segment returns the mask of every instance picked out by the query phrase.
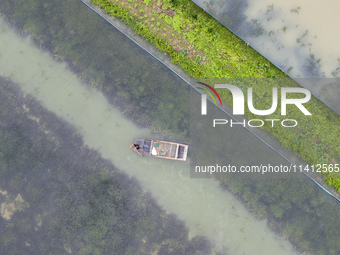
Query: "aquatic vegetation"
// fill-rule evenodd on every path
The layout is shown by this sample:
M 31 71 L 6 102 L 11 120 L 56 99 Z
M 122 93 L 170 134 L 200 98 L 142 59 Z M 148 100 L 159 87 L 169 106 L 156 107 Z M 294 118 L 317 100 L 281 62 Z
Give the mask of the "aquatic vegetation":
M 182 222 L 159 207 L 149 193 L 143 191 L 135 179 L 129 177 L 84 144 L 82 138 L 73 135 L 77 130 L 55 116 L 55 114 L 47 111 L 38 102 L 27 94 L 26 98 L 14 84 L 0 77 L 0 121 L 0 148 L 1 156 L 0 187 L 6 187 L 6 191 L 0 190 L 0 254 L 65 254 L 69 253 L 84 254 L 109 254 L 113 251 L 117 254 L 153 254 L 159 252 L 176 255 L 197 254 L 210 254 L 211 250 L 209 243 L 204 237 L 196 236 L 189 240 L 187 230 Z M 39 124 L 28 116 L 40 116 Z M 14 99 L 8 104 L 8 98 Z M 22 111 L 17 113 L 16 108 Z M 48 136 L 56 138 L 52 140 Z

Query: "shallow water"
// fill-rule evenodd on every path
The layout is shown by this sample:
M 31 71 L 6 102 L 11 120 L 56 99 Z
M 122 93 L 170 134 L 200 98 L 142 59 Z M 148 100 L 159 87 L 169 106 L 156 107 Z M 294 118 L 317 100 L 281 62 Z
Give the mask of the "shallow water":
M 246 14 L 249 18 L 260 17 L 266 17 L 267 21 L 263 19 L 262 26 L 269 34 L 272 33 L 271 40 L 264 40 L 264 35 L 256 39 L 257 45 L 261 44 L 268 48 L 268 52 L 272 51 L 274 56 L 278 50 L 280 55 L 285 56 L 284 60 L 286 68 L 292 67 L 291 73 L 293 77 L 299 76 L 304 77 L 316 76 L 313 69 L 308 70 L 308 58 L 313 54 L 316 60 L 321 59 L 320 65 L 319 74 L 328 77 L 333 77 L 332 72 L 334 72 L 339 65 L 340 50 L 338 46 L 340 38 L 337 32 L 337 26 L 340 22 L 338 11 L 340 8 L 340 2 L 334 1 L 326 1 L 321 4 L 311 4 L 311 1 L 303 0 L 298 2 L 294 1 L 279 1 L 267 0 L 260 3 L 257 1 L 252 1 L 247 9 Z
M 11 194 L 10 194 L 5 190 L 1 190 L 0 188 L 0 215 L 3 219 L 8 220 L 10 220 L 13 214 L 17 211 L 22 211 L 28 205 L 23 199 L 19 193 L 15 196 Z
M 241 254 L 281 255 L 296 254 L 290 243 L 279 237 L 268 229 L 265 221 L 259 221 L 248 212 L 243 205 L 228 192 L 222 190 L 216 181 L 209 179 L 190 179 L 189 174 L 189 162 L 178 162 L 140 156 L 132 152 L 129 146 L 133 141 L 133 137 L 153 137 L 149 130 L 139 128 L 109 104 L 103 94 L 93 89 L 87 88 L 63 63 L 57 62 L 47 53 L 40 50 L 31 43 L 29 39 L 22 39 L 0 19 L 0 75 L 7 77 L 21 86 L 23 92 L 31 94 L 47 109 L 77 128 L 85 143 L 90 147 L 100 152 L 103 157 L 109 160 L 122 171 L 136 178 L 145 190 L 149 191 L 161 206 L 170 213 L 174 213 L 179 219 L 184 221 L 189 230 L 191 236 L 199 234 L 207 236 L 210 241 L 216 245 L 216 250 L 236 255 Z

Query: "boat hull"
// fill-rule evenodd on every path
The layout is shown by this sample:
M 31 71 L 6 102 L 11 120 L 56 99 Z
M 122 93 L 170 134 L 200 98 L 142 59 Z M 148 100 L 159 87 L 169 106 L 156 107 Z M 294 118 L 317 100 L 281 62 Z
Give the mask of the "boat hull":
M 158 140 L 146 139 L 136 138 L 134 143 L 139 145 L 139 147 L 138 152 L 143 155 L 152 156 L 162 158 L 175 160 L 182 161 L 186 161 L 188 152 L 188 145 L 179 143 L 164 141 Z

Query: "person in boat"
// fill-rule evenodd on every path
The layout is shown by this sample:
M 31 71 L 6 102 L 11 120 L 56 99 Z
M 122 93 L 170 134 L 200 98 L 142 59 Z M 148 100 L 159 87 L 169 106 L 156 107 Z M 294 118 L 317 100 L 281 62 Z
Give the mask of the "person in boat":
M 137 144 L 132 144 L 131 143 L 130 148 L 134 148 L 132 149 L 138 153 L 143 156 L 138 150 L 140 149 L 140 146 Z
M 133 146 L 133 150 L 137 150 L 141 147 L 137 144 L 131 144 L 130 147 L 131 149 Z

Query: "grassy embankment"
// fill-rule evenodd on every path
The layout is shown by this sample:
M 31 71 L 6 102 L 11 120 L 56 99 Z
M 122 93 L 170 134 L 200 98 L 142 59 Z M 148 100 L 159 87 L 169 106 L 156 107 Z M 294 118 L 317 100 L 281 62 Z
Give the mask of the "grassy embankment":
M 286 75 L 229 31 L 201 9 L 190 1 L 172 0 L 160 0 L 156 1 L 142 0 L 91 0 L 95 4 L 101 6 L 107 13 L 120 19 L 170 57 L 172 62 L 179 65 L 183 70 L 196 79 L 209 78 L 284 78 L 289 79 Z M 310 164 L 330 164 L 334 165 L 340 163 L 340 120 L 339 116 L 317 99 L 313 97 L 306 105 L 307 109 L 312 113 L 312 117 L 304 116 L 298 109 L 288 108 L 288 118 L 298 120 L 299 125 L 298 129 L 287 129 L 279 125 L 272 127 L 263 127 L 282 143 L 282 145 L 292 151 Z M 265 83 L 257 86 L 254 92 L 256 99 L 255 106 L 259 109 L 269 109 L 266 100 L 262 100 L 268 92 L 271 93 L 271 85 Z M 340 193 L 340 178 L 339 173 L 329 172 L 321 172 L 327 184 Z M 231 95 L 222 91 L 220 93 L 224 101 L 231 105 Z M 247 118 L 259 118 L 247 111 Z M 280 114 L 272 114 L 269 118 L 281 118 Z M 298 86 L 292 79 L 288 86 Z M 284 85 L 287 86 L 287 80 Z

